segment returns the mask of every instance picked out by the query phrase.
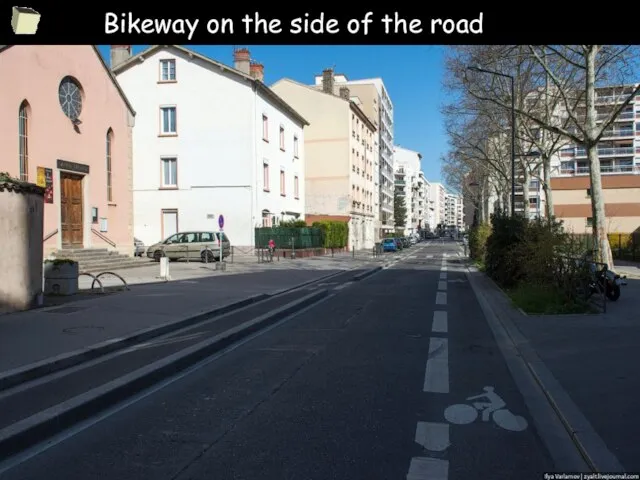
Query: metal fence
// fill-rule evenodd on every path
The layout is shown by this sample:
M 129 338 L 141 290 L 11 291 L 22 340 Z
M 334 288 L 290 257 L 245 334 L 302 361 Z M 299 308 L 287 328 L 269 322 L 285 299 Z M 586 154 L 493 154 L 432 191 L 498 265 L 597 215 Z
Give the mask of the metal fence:
M 282 227 L 263 227 L 255 229 L 255 248 L 263 248 L 267 246 L 270 240 L 274 240 L 277 249 L 289 249 L 322 248 L 323 244 L 323 236 L 322 231 L 318 228 L 306 227 L 302 228 Z
M 614 260 L 636 261 L 640 261 L 640 232 L 632 233 L 612 233 L 608 234 L 609 242 Z M 573 237 L 578 240 L 584 251 L 592 251 L 594 247 L 592 234 L 577 234 Z

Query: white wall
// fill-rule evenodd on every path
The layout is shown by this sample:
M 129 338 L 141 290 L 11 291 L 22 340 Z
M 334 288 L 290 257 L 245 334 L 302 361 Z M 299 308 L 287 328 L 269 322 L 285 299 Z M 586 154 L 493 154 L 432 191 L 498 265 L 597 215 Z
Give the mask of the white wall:
M 257 167 L 256 184 L 256 198 L 254 222 L 257 226 L 262 224 L 262 211 L 266 209 L 278 218 L 278 221 L 297 219 L 304 220 L 305 206 L 305 184 L 304 129 L 296 122 L 292 121 L 290 117 L 277 108 L 261 94 L 257 94 L 255 111 L 256 125 L 255 133 L 257 141 L 256 163 Z M 264 191 L 263 171 L 262 167 L 263 161 L 267 161 L 269 165 L 269 192 Z M 268 142 L 263 141 L 263 114 L 268 117 Z M 280 183 L 280 169 L 285 170 L 285 196 L 281 196 Z M 280 147 L 280 126 L 284 126 L 284 135 L 285 139 L 284 152 Z M 294 177 L 298 175 L 298 199 L 294 194 Z M 294 137 L 298 137 L 298 157 L 294 156 Z M 298 218 L 288 213 L 282 217 L 281 212 L 298 212 Z
M 279 216 L 282 210 L 304 211 L 304 140 L 300 126 L 293 127 L 292 121 L 254 91 L 252 82 L 196 58 L 192 59 L 178 50 L 168 48 L 157 51 L 119 74 L 118 80 L 137 113 L 133 137 L 134 236 L 149 245 L 163 238 L 161 221 L 163 209 L 178 209 L 179 230 L 216 230 L 218 215 L 223 214 L 225 218 L 224 229 L 234 246 L 251 246 L 254 241 L 254 227 L 261 223 L 261 210 L 267 208 Z M 177 109 L 177 137 L 160 137 L 160 107 L 164 105 L 175 105 Z M 161 156 L 177 157 L 177 189 L 161 190 Z M 158 83 L 160 59 L 176 59 L 176 83 Z M 272 188 L 270 195 L 262 191 L 262 158 L 268 158 L 279 171 L 271 173 Z M 280 197 L 279 165 L 286 165 L 289 196 Z M 262 139 L 262 112 L 269 116 L 271 142 L 267 145 Z M 300 171 L 300 200 L 293 201 L 293 171 Z M 280 152 L 278 137 L 279 124 L 285 124 L 287 152 Z M 293 162 L 293 131 L 298 128 L 300 160 Z M 207 218 L 212 213 L 216 218 Z

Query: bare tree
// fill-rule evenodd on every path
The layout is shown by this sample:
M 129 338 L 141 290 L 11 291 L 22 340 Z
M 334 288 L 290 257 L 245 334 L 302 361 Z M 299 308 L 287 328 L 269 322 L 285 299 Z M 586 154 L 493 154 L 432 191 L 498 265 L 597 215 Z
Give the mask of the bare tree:
M 517 113 L 547 131 L 564 137 L 586 149 L 588 158 L 592 209 L 592 230 L 597 258 L 612 267 L 613 260 L 607 234 L 600 164 L 597 146 L 603 134 L 627 106 L 640 89 L 640 84 L 625 90 L 624 81 L 633 70 L 637 46 L 570 45 L 552 46 L 528 46 L 529 56 L 539 67 L 536 78 L 532 77 L 533 92 L 547 86 L 544 97 L 556 99 L 557 107 L 551 114 L 551 121 L 536 110 L 523 109 L 517 106 Z M 596 85 L 621 85 L 619 94 L 625 92 L 625 100 L 617 104 L 607 113 L 599 118 L 596 109 Z M 477 80 L 467 81 L 469 93 L 479 99 L 489 101 L 506 109 L 512 107 L 498 88 L 492 85 L 487 88 Z M 497 69 L 503 68 L 514 48 L 504 47 L 501 56 L 496 55 L 495 47 L 485 47 L 484 51 L 478 48 L 473 57 Z

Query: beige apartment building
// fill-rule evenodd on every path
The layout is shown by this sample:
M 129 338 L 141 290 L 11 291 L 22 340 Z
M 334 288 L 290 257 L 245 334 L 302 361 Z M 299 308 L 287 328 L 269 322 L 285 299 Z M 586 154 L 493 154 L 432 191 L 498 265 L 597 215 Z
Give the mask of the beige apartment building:
M 384 238 L 386 234 L 394 231 L 393 207 L 394 189 L 394 123 L 393 104 L 382 79 L 378 78 L 351 80 L 346 75 L 327 69 L 321 76 L 316 74 L 314 88 L 321 90 L 326 87 L 325 77 L 331 72 L 334 94 L 338 95 L 343 86 L 349 89 L 351 100 L 358 105 L 373 123 L 377 130 L 374 143 L 374 147 L 378 154 L 378 162 L 374 167 L 375 188 L 374 192 L 376 221 L 376 239 Z
M 377 135 L 376 127 L 357 104 L 352 101 L 348 87 L 340 88 L 338 94 L 334 94 L 333 72 L 326 70 L 324 88 L 320 90 L 288 79 L 282 79 L 271 87 L 273 91 L 309 121 L 310 125 L 305 131 L 304 141 L 306 162 L 305 171 L 305 199 L 306 205 L 305 218 L 308 224 L 321 220 L 339 220 L 349 222 L 349 248 L 372 248 L 376 240 L 375 221 L 375 176 L 374 167 L 377 161 L 378 153 L 374 143 Z
M 640 230 L 640 98 L 636 95 L 618 116 L 611 126 L 604 132 L 598 145 L 598 150 L 607 224 L 607 230 L 612 233 L 632 233 Z M 567 145 L 552 160 L 552 177 L 551 182 L 555 215 L 564 222 L 566 228 L 577 233 L 590 233 L 592 221 L 589 173 L 589 168 L 586 149 L 581 145 Z M 620 106 L 633 92 L 635 85 L 601 87 L 596 90 L 596 106 L 598 123 L 609 117 L 612 111 Z

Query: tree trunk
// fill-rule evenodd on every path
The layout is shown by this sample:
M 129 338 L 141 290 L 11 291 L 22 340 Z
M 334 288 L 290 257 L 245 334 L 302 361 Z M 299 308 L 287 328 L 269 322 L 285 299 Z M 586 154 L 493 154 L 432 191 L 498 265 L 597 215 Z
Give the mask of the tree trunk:
M 597 248 L 595 258 L 599 261 L 607 264 L 608 268 L 614 268 L 612 254 L 607 235 L 605 211 L 605 205 L 603 196 L 599 156 L 598 156 L 596 139 L 598 134 L 597 115 L 595 104 L 595 73 L 596 67 L 595 62 L 599 47 L 594 45 L 589 48 L 586 57 L 586 127 L 587 139 L 586 146 L 589 163 L 592 211 L 592 227 L 594 244 Z
M 547 154 L 543 158 L 543 188 L 545 195 L 545 214 L 548 219 L 552 218 L 554 214 L 553 195 L 551 185 L 551 173 L 550 158 Z
M 529 202 L 530 194 L 529 190 L 530 178 L 530 173 L 527 167 L 527 165 L 523 165 L 523 186 L 522 184 L 523 192 L 523 214 L 525 218 L 530 219 L 530 206 Z

